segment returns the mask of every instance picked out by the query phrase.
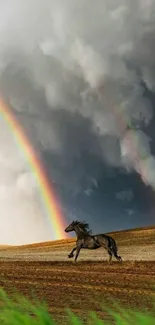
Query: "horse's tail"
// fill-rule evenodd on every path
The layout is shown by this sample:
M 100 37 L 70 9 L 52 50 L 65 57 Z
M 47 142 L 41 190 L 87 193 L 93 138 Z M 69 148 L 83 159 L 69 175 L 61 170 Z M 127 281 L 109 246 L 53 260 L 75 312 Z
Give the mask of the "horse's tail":
M 118 250 L 116 242 L 113 238 L 109 236 L 109 247 L 111 251 L 116 258 L 116 259 L 121 260 L 122 260 L 121 255 L 120 257 L 117 253 Z

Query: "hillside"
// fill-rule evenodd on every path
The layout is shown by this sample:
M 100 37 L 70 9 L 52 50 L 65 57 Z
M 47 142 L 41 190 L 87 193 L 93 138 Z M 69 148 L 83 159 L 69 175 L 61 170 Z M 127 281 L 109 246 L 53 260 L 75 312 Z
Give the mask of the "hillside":
M 56 260 L 60 261 L 64 260 L 68 260 L 67 256 L 69 252 L 75 244 L 76 238 L 69 238 L 67 239 L 57 240 L 40 243 L 18 246 L 0 246 L 0 259 L 10 259 L 15 258 L 18 260 L 24 259 L 45 260 L 47 261 L 52 260 Z M 143 259 L 150 260 L 155 259 L 155 226 L 150 227 L 140 228 L 119 231 L 113 232 L 107 234 L 113 237 L 116 241 L 118 246 L 119 252 L 124 258 L 126 260 L 139 259 L 137 260 Z M 81 250 L 80 259 L 88 259 L 99 260 L 103 258 L 106 259 L 108 255 L 104 249 L 100 248 L 99 250 L 95 251 Z

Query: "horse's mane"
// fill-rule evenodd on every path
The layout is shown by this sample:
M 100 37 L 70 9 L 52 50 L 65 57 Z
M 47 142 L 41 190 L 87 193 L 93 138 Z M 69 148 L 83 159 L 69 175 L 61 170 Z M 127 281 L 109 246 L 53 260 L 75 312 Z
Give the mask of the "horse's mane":
M 76 220 L 74 223 L 74 224 L 78 225 L 80 229 L 81 229 L 83 233 L 88 234 L 92 234 L 92 230 L 89 229 L 89 223 L 87 223 L 83 221 L 84 222 Z

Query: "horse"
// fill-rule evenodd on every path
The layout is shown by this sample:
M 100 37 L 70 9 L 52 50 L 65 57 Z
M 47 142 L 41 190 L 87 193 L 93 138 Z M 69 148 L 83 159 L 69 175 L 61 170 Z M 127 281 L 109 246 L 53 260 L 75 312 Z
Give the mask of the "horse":
M 89 224 L 85 222 L 81 222 L 77 220 L 75 221 L 74 221 L 66 227 L 65 231 L 66 233 L 74 231 L 76 234 L 77 238 L 76 245 L 69 254 L 67 258 L 73 258 L 74 256 L 74 252 L 76 251 L 75 259 L 74 261 L 76 262 L 79 255 L 81 249 L 92 249 L 90 250 L 97 249 L 103 247 L 108 252 L 109 256 L 109 263 L 112 259 L 113 255 L 118 261 L 122 262 L 122 258 L 117 253 L 117 246 L 115 241 L 112 237 L 105 234 L 100 234 L 92 235 L 92 230 L 89 230 Z

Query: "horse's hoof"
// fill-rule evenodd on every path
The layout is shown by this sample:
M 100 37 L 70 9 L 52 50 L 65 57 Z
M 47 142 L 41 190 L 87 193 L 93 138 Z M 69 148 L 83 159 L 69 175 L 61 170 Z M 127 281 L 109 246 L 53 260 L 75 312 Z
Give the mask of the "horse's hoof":
M 74 256 L 69 254 L 68 257 L 68 258 L 72 258 Z

